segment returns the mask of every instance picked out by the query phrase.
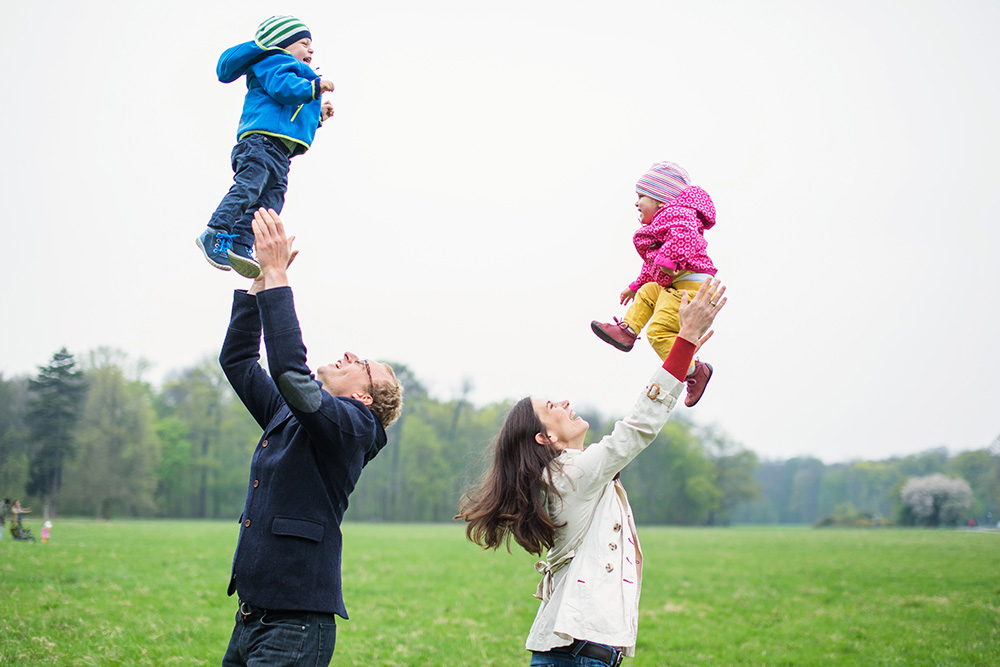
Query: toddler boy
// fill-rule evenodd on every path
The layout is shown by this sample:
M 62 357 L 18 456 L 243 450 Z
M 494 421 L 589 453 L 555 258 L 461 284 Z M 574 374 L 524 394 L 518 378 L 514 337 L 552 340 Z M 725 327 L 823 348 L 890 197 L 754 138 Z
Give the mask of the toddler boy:
M 333 83 L 320 77 L 310 67 L 313 52 L 310 32 L 304 23 L 291 16 L 274 16 L 261 23 L 253 40 L 232 47 L 223 53 L 217 65 L 218 79 L 226 84 L 246 75 L 247 92 L 237 133 L 237 143 L 231 154 L 234 183 L 211 217 L 206 230 L 195 241 L 209 263 L 220 270 L 234 270 L 245 277 L 256 278 L 261 268 L 253 256 L 252 214 L 260 208 L 282 210 L 291 158 L 307 151 L 319 126 L 333 114 L 332 103 L 322 101 L 322 93 L 334 90 Z

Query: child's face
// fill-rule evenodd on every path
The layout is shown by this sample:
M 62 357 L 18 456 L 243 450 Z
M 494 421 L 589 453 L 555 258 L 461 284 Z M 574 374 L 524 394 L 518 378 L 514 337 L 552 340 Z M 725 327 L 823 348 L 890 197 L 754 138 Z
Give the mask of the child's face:
M 286 47 L 286 50 L 297 59 L 302 62 L 307 64 L 311 63 L 313 51 L 310 38 L 304 38 Z
M 637 193 L 637 198 L 636 207 L 640 213 L 640 220 L 641 224 L 646 225 L 650 223 L 658 210 L 665 204 L 648 196 Z

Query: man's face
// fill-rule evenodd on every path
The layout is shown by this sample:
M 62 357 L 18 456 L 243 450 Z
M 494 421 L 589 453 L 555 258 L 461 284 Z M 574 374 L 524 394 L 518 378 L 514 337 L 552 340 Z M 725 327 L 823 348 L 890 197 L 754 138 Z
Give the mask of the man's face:
M 284 48 L 298 60 L 307 64 L 311 63 L 313 51 L 310 38 L 304 38 Z
M 321 383 L 324 390 L 334 396 L 341 396 L 357 398 L 368 405 L 371 401 L 370 391 L 372 382 L 382 380 L 392 381 L 392 375 L 386 366 L 379 362 L 359 359 L 357 355 L 351 352 L 345 352 L 343 357 L 336 362 L 317 368 L 316 375 Z

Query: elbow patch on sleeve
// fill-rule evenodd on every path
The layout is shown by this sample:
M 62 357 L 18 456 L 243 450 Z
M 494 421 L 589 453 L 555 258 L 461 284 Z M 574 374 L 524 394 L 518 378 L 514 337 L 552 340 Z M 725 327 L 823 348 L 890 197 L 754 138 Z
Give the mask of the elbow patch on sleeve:
M 321 389 L 316 383 L 311 376 L 289 370 L 278 378 L 278 384 L 280 392 L 287 402 L 293 407 L 303 412 L 315 412 L 320 408 L 322 401 Z

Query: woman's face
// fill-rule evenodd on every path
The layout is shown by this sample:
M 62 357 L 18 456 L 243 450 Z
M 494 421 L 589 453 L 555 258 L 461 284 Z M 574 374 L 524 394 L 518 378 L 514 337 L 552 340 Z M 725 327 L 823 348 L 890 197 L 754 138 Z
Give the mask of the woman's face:
M 550 443 L 557 449 L 583 449 L 584 438 L 589 427 L 589 423 L 577 415 L 570 409 L 568 401 L 555 402 L 536 398 L 531 398 L 532 406 L 536 415 L 545 428 Z

